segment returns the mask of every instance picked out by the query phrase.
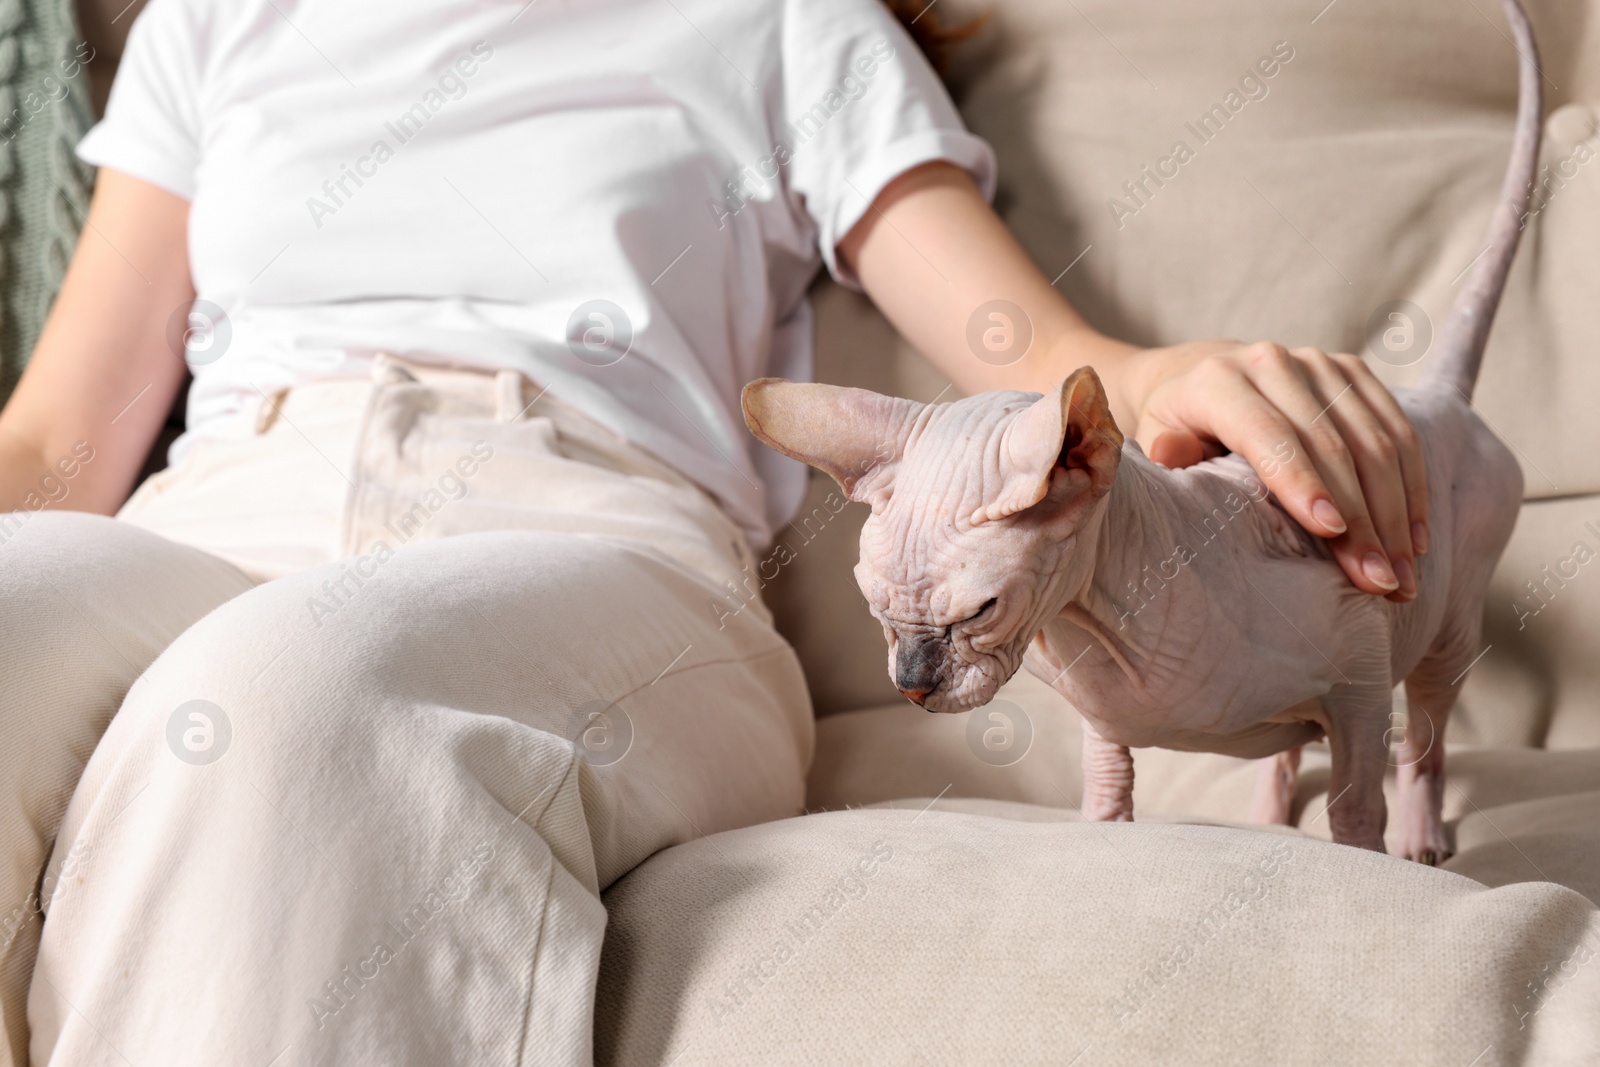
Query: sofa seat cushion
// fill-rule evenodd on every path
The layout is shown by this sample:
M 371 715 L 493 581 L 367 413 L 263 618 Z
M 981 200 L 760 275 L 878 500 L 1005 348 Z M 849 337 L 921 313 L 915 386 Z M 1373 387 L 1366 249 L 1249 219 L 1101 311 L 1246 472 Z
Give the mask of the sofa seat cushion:
M 921 796 L 986 798 L 1074 810 L 1081 799 L 1081 720 L 1071 706 L 1041 682 L 1023 672 L 1006 685 L 992 704 L 961 715 L 933 715 L 905 703 L 821 718 L 807 796 L 809 810 L 841 809 Z M 1553 880 L 1600 900 L 1600 749 L 1551 750 L 1448 745 L 1444 814 L 1458 850 L 1444 867 L 1494 886 L 1529 880 Z M 1247 818 L 1257 771 L 1255 762 L 1218 755 L 1145 749 L 1135 751 L 1135 819 L 1172 818 L 1242 825 Z M 1330 761 L 1325 743 L 1306 746 L 1291 815 L 1301 833 L 1326 839 Z M 1385 782 L 1394 830 L 1394 767 Z
M 1493 889 L 1459 875 L 1282 831 L 1158 823 L 1088 824 L 1063 811 L 1005 802 L 944 800 L 809 815 L 705 838 L 658 854 L 613 886 L 604 899 L 610 916 L 596 1003 L 597 1062 L 604 1064 L 1143 1064 L 1158 1063 L 1591 1064 L 1600 1061 L 1600 914 L 1584 896 L 1548 882 L 1523 882 Z

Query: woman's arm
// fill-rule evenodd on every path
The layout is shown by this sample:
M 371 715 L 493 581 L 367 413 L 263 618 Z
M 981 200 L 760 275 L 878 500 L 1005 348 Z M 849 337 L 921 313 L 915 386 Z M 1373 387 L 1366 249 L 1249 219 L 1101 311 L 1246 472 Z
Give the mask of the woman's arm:
M 1005 388 L 1045 392 L 1079 366 L 1092 364 L 1107 388 L 1117 422 L 1145 445 L 1152 458 L 1171 467 L 1191 464 L 1222 447 L 1245 456 L 1287 510 L 1310 532 L 1327 537 L 1343 570 L 1360 589 L 1401 601 L 1415 596 L 1413 557 L 1426 550 L 1427 497 L 1420 443 L 1396 402 L 1358 357 L 1304 348 L 1290 351 L 1277 344 L 1210 341 L 1146 350 L 1095 333 L 1044 277 L 982 198 L 964 170 L 938 162 L 917 168 L 893 182 L 838 247 L 870 296 L 903 335 L 966 393 Z M 1032 328 L 1032 343 L 1023 357 L 1008 364 L 980 359 L 968 343 L 968 323 L 977 307 L 998 297 L 1021 307 Z
M 79 244 L 24 375 L 0 416 L 0 510 L 49 506 L 111 515 L 125 500 L 185 378 L 184 360 L 169 347 L 166 335 L 169 319 L 194 299 L 186 248 L 188 202 L 146 182 L 102 168 Z

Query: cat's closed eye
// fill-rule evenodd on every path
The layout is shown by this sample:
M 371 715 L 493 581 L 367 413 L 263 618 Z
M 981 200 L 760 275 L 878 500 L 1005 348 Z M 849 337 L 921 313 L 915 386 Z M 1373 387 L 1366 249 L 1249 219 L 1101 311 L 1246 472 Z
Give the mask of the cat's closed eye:
M 990 598 L 971 615 L 962 621 L 964 623 L 971 623 L 983 616 L 993 608 L 997 606 L 997 598 Z

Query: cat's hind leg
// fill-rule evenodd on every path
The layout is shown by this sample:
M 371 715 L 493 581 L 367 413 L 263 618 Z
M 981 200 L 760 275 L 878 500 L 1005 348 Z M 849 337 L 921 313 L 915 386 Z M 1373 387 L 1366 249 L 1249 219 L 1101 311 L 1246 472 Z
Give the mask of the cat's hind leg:
M 1473 613 L 1450 636 L 1441 638 L 1405 680 L 1407 713 L 1403 723 L 1391 728 L 1391 737 L 1398 731 L 1400 742 L 1391 754 L 1397 769 L 1398 813 L 1397 854 L 1430 866 L 1441 864 L 1453 854 L 1442 815 L 1445 774 L 1445 730 L 1471 664 L 1479 654 L 1480 615 Z

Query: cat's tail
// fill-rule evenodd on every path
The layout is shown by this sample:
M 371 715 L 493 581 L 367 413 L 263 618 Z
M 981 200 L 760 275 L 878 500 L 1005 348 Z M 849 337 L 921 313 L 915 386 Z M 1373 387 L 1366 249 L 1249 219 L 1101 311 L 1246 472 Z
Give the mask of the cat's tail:
M 1486 236 L 1486 247 L 1469 270 L 1468 278 L 1454 301 L 1439 339 L 1438 350 L 1423 381 L 1424 388 L 1454 391 L 1469 401 L 1479 372 L 1488 336 L 1530 206 L 1538 164 L 1542 119 L 1542 75 L 1537 48 L 1527 16 L 1519 0 L 1501 0 L 1519 57 L 1519 102 L 1511 155 L 1497 205 Z

